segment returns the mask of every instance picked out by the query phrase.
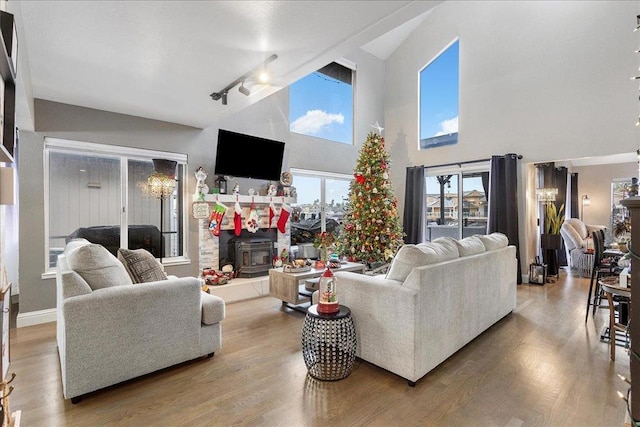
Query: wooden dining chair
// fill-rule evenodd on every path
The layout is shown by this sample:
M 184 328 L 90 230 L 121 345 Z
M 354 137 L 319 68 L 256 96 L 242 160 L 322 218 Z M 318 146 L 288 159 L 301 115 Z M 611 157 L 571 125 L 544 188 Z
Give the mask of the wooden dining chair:
M 594 315 L 596 308 L 605 306 L 601 304 L 603 295 L 602 294 L 598 281 L 601 278 L 612 274 L 613 266 L 609 258 L 604 255 L 605 250 L 604 241 L 604 230 L 597 230 L 592 233 L 594 252 L 594 258 L 591 274 L 585 318 L 585 323 L 588 319 L 588 315 L 591 307 Z

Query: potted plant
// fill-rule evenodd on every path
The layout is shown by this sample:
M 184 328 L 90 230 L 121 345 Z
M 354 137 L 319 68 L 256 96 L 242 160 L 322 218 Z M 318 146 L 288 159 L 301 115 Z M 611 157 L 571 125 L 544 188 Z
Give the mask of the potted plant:
M 558 210 L 554 203 L 547 203 L 545 209 L 545 217 L 546 219 L 544 232 L 541 236 L 541 245 L 543 249 L 559 249 L 561 246 L 560 230 L 565 218 L 563 214 L 564 208 L 564 203 Z
M 624 219 L 615 222 L 612 231 L 618 245 L 618 249 L 623 252 L 627 252 L 627 245 L 630 240 L 631 224 L 629 218 Z

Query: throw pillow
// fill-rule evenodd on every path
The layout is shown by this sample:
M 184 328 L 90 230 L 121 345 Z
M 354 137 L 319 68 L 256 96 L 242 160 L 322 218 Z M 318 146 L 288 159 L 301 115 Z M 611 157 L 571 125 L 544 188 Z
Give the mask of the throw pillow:
M 470 236 L 460 240 L 455 240 L 456 245 L 457 244 L 460 257 L 464 257 L 477 254 L 486 252 L 485 246 L 479 238 L 475 236 Z
M 588 236 L 588 231 L 587 227 L 584 222 L 576 218 L 570 218 L 565 221 L 565 222 L 569 224 L 578 232 L 579 236 L 583 239 Z
M 114 286 L 127 285 L 131 285 L 132 281 L 122 263 L 104 247 L 98 244 L 88 244 L 76 248 L 67 255 L 67 263 L 69 267 L 80 275 L 94 291 L 100 289 Z
M 502 248 L 507 247 L 509 243 L 507 236 L 501 233 L 495 232 L 489 235 L 476 235 L 476 237 L 481 240 L 485 247 L 486 251 L 490 251 Z
M 144 249 L 130 250 L 122 248 L 118 250 L 118 258 L 123 264 L 133 283 L 143 283 L 164 280 L 168 280 L 164 272 L 162 266 L 151 253 Z

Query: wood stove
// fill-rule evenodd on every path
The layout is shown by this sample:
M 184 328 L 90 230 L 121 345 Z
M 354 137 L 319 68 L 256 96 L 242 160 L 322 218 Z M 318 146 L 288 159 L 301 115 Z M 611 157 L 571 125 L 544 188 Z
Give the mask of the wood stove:
M 272 261 L 274 254 L 274 246 L 272 240 L 265 238 L 240 238 L 234 240 L 234 268 L 238 273 L 240 277 L 251 277 L 267 275 L 269 270 L 272 266 Z

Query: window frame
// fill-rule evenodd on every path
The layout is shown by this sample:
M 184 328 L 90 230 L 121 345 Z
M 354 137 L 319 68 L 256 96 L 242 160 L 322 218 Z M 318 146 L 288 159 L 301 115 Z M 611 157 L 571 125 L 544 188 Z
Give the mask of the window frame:
M 309 170 L 305 169 L 291 168 L 290 171 L 294 178 L 294 187 L 295 185 L 295 176 L 302 176 L 316 178 L 320 179 L 320 203 L 321 225 L 321 230 L 322 232 L 326 231 L 326 180 L 329 179 L 348 181 L 350 183 L 353 178 L 352 175 L 337 173 Z
M 162 265 L 177 265 L 190 263 L 188 249 L 189 245 L 188 206 L 185 189 L 188 161 L 188 156 L 185 154 L 111 145 L 45 137 L 44 142 L 44 213 L 45 219 L 44 236 L 45 272 L 42 277 L 55 273 L 55 267 L 49 266 L 50 248 L 50 196 L 51 192 L 49 176 L 50 170 L 50 152 L 80 155 L 84 154 L 99 157 L 117 158 L 120 163 L 120 247 L 125 249 L 128 241 L 128 185 L 129 181 L 128 172 L 128 160 L 150 161 L 155 158 L 173 160 L 183 165 L 183 174 L 177 178 L 176 191 L 181 192 L 183 201 L 182 212 L 182 256 L 174 257 L 163 257 Z
M 329 63 L 335 63 L 351 70 L 351 83 L 352 89 L 351 93 L 352 99 L 352 105 L 351 141 L 348 143 L 325 138 L 318 136 L 292 131 L 291 128 L 292 123 L 291 118 L 291 84 L 289 87 L 289 104 L 288 102 L 289 112 L 288 116 L 289 124 L 289 133 L 306 137 L 316 138 L 325 141 L 354 146 L 355 142 L 356 116 L 356 100 L 357 64 L 344 58 L 339 58 L 341 59 L 334 60 Z M 299 79 L 300 80 L 308 77 L 314 73 L 320 71 L 317 69 Z
M 464 178 L 466 174 L 470 174 L 482 172 L 490 172 L 490 161 L 481 161 L 453 166 L 425 168 L 424 174 L 425 178 L 432 177 L 436 177 L 442 175 L 451 175 L 457 177 L 457 193 L 459 202 L 457 219 L 458 239 L 463 238 L 464 218 L 462 204 L 464 196 Z M 429 235 L 428 230 L 428 221 L 426 220 L 427 208 L 427 189 L 425 184 L 425 204 L 422 214 L 424 218 L 423 234 L 425 237 Z M 488 205 L 489 200 L 485 201 Z
M 459 36 L 452 40 L 441 50 L 435 55 L 422 67 L 418 70 L 417 75 L 418 88 L 417 97 L 418 100 L 417 105 L 417 150 L 421 151 L 442 146 L 453 145 L 457 144 L 459 141 L 459 129 L 458 131 L 455 143 L 452 143 L 422 148 L 421 128 L 422 116 L 422 105 L 421 100 L 422 94 L 421 73 L 437 60 L 438 58 L 455 44 L 460 42 Z M 460 55 L 459 53 L 458 58 L 458 116 L 459 118 L 460 104 Z M 460 43 L 458 47 L 459 50 Z

